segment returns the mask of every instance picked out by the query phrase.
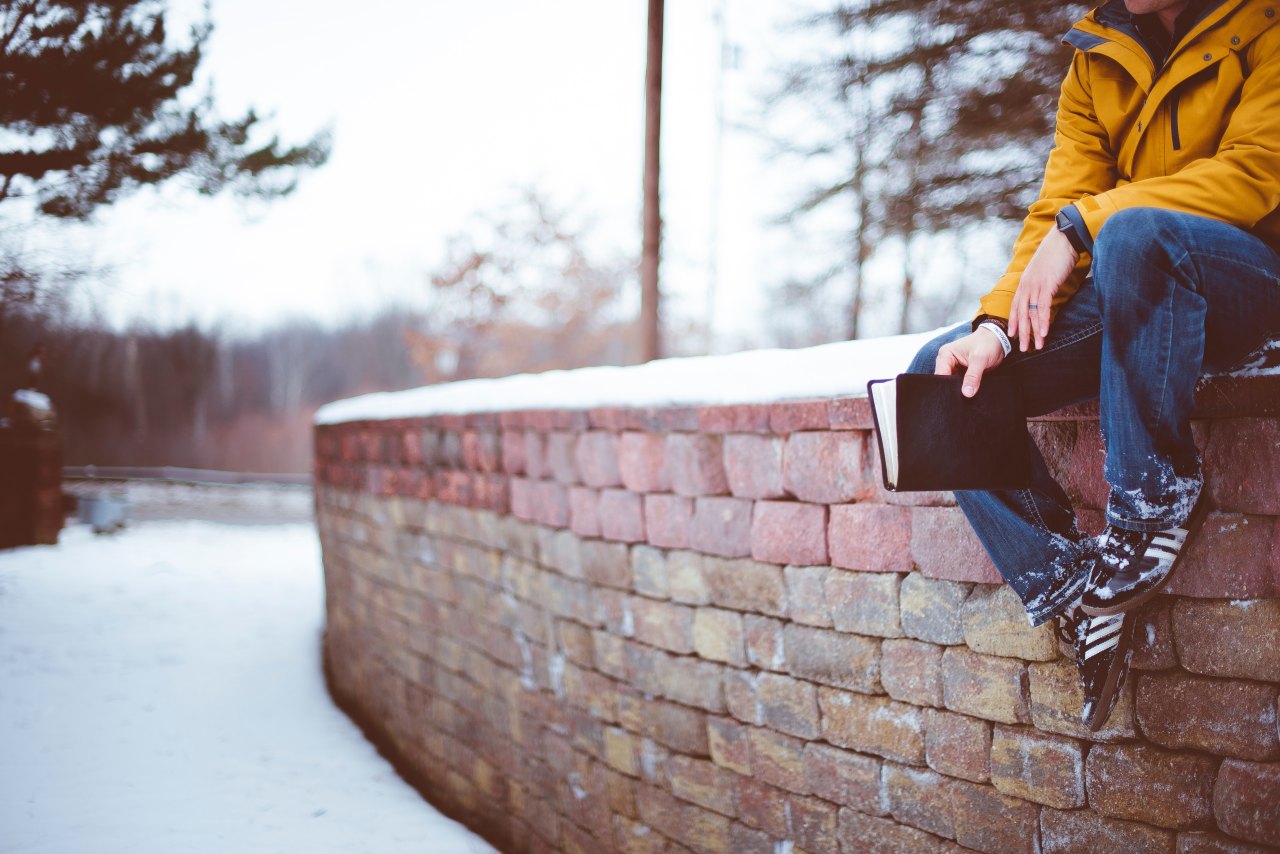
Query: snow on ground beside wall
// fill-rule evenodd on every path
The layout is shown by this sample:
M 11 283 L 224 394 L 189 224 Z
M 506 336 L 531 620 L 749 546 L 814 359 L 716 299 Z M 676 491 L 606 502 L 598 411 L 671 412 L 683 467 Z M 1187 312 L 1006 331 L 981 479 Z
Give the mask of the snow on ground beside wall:
M 323 682 L 319 652 L 324 596 L 318 544 L 313 526 L 301 524 L 251 527 L 187 521 L 144 523 L 113 537 L 94 537 L 83 525 L 64 530 L 61 545 L 0 552 L 0 851 L 18 854 L 193 852 L 423 852 L 459 854 L 494 850 L 470 831 L 436 812 L 381 758 L 349 719 L 332 704 Z
M 318 410 L 314 420 L 319 424 L 444 414 L 535 409 L 576 409 L 593 407 L 749 403 L 849 395 L 865 396 L 868 380 L 891 377 L 904 371 L 919 348 L 943 329 L 925 333 L 841 342 L 806 348 L 754 350 L 722 355 L 668 358 L 631 366 L 603 366 L 455 382 L 398 392 L 371 394 L 331 403 Z

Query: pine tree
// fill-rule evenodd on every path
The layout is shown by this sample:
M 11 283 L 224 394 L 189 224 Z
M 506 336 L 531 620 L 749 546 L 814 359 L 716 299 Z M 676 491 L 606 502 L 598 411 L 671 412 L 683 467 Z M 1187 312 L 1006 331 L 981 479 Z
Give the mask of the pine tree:
M 257 146 L 249 141 L 261 122 L 253 109 L 232 122 L 214 118 L 211 98 L 186 99 L 212 28 L 207 19 L 192 29 L 189 47 L 177 49 L 166 43 L 166 0 L 1 0 L 0 5 L 0 185 L 0 200 L 34 196 L 43 215 L 84 221 L 101 205 L 110 204 L 136 189 L 186 174 L 200 193 L 211 195 L 227 189 L 242 195 L 270 198 L 286 195 L 294 189 L 299 168 L 320 166 L 328 157 L 329 140 L 325 131 L 300 146 L 283 146 L 277 137 Z

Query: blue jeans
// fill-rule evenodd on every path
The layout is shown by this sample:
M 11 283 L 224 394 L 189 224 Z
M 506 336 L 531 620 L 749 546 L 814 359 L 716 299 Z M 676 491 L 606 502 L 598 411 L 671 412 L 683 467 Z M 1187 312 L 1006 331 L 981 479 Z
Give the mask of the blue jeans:
M 1110 217 L 1095 240 L 1091 273 L 1084 285 L 1059 311 L 1041 350 L 1014 351 L 994 370 L 1014 374 L 1029 418 L 1098 397 L 1105 452 L 1104 476 L 1111 489 L 1105 512 L 1109 525 L 1147 532 L 1184 523 L 1202 487 L 1201 460 L 1190 430 L 1195 384 L 1202 370 L 1225 370 L 1239 365 L 1268 340 L 1280 334 L 1280 254 L 1250 233 L 1216 220 L 1154 208 L 1127 209 Z M 1077 527 L 1071 503 L 1037 451 L 1033 450 L 1033 484 L 1027 489 L 996 491 L 956 491 L 956 499 L 1002 576 L 1023 601 L 1033 627 L 1062 612 L 1081 592 L 1088 576 L 1087 541 Z M 932 374 L 940 346 L 969 334 L 969 323 L 954 327 L 924 345 L 907 371 Z

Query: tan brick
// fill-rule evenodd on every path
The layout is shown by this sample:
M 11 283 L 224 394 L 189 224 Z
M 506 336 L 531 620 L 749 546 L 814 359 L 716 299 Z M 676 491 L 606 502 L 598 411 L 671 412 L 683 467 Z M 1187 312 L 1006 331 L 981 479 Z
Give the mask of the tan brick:
M 749 664 L 762 669 L 778 671 L 784 670 L 786 666 L 784 643 L 784 623 L 776 619 L 750 614 L 746 614 L 743 619 L 746 657 Z
M 760 673 L 757 679 L 757 692 L 764 725 L 801 738 L 817 738 L 820 732 L 819 713 L 815 686 L 811 683 L 795 679 L 781 674 Z
M 825 590 L 825 579 L 834 571 L 828 566 L 785 566 L 784 571 L 784 579 L 790 619 L 798 623 L 820 627 L 832 627 L 832 621 Z
M 730 817 L 735 816 L 733 800 L 732 772 L 718 766 L 711 761 L 675 754 L 668 759 L 665 765 L 665 772 L 670 791 L 677 797 Z
M 934 854 L 954 850 L 946 841 L 926 832 L 900 824 L 893 820 L 866 815 L 850 808 L 841 808 L 839 812 L 839 832 L 841 840 L 841 854 Z
M 555 620 L 555 629 L 559 647 L 565 654 L 568 659 L 584 667 L 594 667 L 594 646 L 592 634 L 592 630 L 573 621 L 561 620 Z
M 728 713 L 737 720 L 757 725 L 763 725 L 763 710 L 760 703 L 757 685 L 758 677 L 757 672 L 725 668 L 723 674 L 723 691 Z
M 827 800 L 871 814 L 885 815 L 880 796 L 881 760 L 817 742 L 810 742 L 804 748 L 804 764 L 807 786 L 812 793 Z
M 693 624 L 694 608 L 660 600 L 654 600 L 639 596 L 628 596 L 627 603 L 633 620 L 633 636 L 636 640 L 677 653 L 689 653 L 694 651 Z
M 748 559 L 729 559 L 707 556 L 702 561 L 703 576 L 712 602 L 723 607 L 782 617 L 786 615 L 785 586 L 781 567 Z
M 711 600 L 710 590 L 703 572 L 703 556 L 697 552 L 682 550 L 673 550 L 667 554 L 667 581 L 670 598 L 674 601 L 686 604 L 696 605 L 709 604 Z
M 1171 614 L 1173 599 L 1162 596 L 1138 609 L 1134 616 L 1136 620 L 1133 642 L 1134 649 L 1131 667 L 1136 670 L 1164 670 L 1177 667 L 1178 663 L 1173 640 Z M 1071 655 L 1070 649 L 1062 649 L 1064 655 Z
M 1220 833 L 1200 831 L 1179 833 L 1177 837 L 1177 854 L 1272 854 L 1276 850 L 1272 847 L 1256 845 L 1232 838 Z
M 721 665 L 693 658 L 678 656 L 666 656 L 658 677 L 662 695 L 675 701 L 713 712 L 722 712 L 726 708 L 722 688 Z
M 882 791 L 890 814 L 899 822 L 947 838 L 955 838 L 952 798 L 952 781 L 930 770 L 906 767 L 886 762 L 882 770 Z
M 1005 796 L 990 786 L 956 780 L 949 784 L 953 808 L 955 840 L 966 848 L 993 854 L 1040 854 L 1037 838 L 1040 807 L 1025 801 Z
M 924 765 L 923 717 L 920 709 L 882 697 L 877 697 L 823 687 L 818 690 L 823 739 L 839 746 L 872 754 L 911 765 Z
M 976 585 L 962 606 L 962 621 L 965 644 L 975 652 L 1034 661 L 1051 661 L 1058 657 L 1057 642 L 1052 621 L 1035 628 L 1030 627 L 1025 609 L 1017 595 L 1006 585 Z
M 666 746 L 684 753 L 701 756 L 709 755 L 706 733 L 706 723 L 707 713 L 703 710 L 663 700 L 655 699 L 646 703 L 643 710 L 643 719 L 637 731 L 653 738 Z
M 1280 742 L 1277 731 L 1277 687 L 1263 683 L 1222 680 L 1173 672 L 1165 674 L 1144 674 L 1138 682 L 1137 713 L 1143 732 L 1150 741 L 1165 747 L 1180 749 L 1198 749 L 1216 754 L 1257 761 L 1273 760 L 1280 756 Z
M 900 587 L 900 608 L 901 624 L 906 635 L 922 640 L 945 645 L 964 643 L 962 616 L 963 603 L 969 594 L 970 584 L 932 579 L 914 572 L 904 577 Z
M 808 785 L 805 778 L 804 753 L 805 741 L 763 728 L 752 728 L 749 733 L 752 759 L 752 774 L 765 782 L 783 789 L 800 794 L 809 794 Z
M 661 834 L 654 832 L 649 826 L 615 814 L 614 819 L 615 825 L 613 843 L 619 854 L 667 854 L 667 841 Z
M 825 580 L 826 599 L 829 604 L 834 627 L 840 631 L 891 638 L 903 636 L 899 616 L 899 589 L 902 576 L 895 572 L 880 573 L 832 570 Z
M 580 549 L 583 568 L 586 579 L 596 584 L 628 590 L 633 587 L 630 556 L 628 548 L 625 544 L 591 539 L 580 541 Z
M 638 776 L 638 767 L 636 759 L 636 739 L 634 735 L 622 729 L 615 727 L 605 727 L 603 732 L 606 764 L 611 768 L 617 771 L 630 776 Z
M 921 706 L 941 706 L 943 698 L 942 693 L 941 664 L 943 650 L 940 646 L 909 639 L 891 639 L 883 642 L 881 648 L 881 682 L 890 696 L 897 700 Z
M 744 643 L 743 618 L 739 612 L 709 607 L 700 607 L 693 611 L 692 640 L 693 650 L 703 658 L 742 666 L 747 663 Z
M 992 723 L 983 720 L 940 710 L 924 709 L 924 717 L 926 762 L 930 768 L 948 776 L 976 782 L 988 782 L 990 778 L 990 755 L 992 735 Z
M 665 785 L 665 766 L 671 754 L 667 748 L 650 738 L 639 739 L 638 761 L 641 779 L 647 783 L 661 785 Z M 639 791 L 645 787 L 637 788 L 637 798 L 639 798 Z
M 637 544 L 630 549 L 632 575 L 636 592 L 654 598 L 669 598 L 669 590 L 667 576 L 666 553 L 649 545 Z
M 1127 745 L 1095 745 L 1088 756 L 1087 781 L 1090 806 L 1104 815 L 1175 829 L 1191 829 L 1213 816 L 1213 788 L 1218 759 L 1196 754 L 1181 754 L 1142 744 Z
M 596 629 L 591 631 L 594 665 L 600 671 L 624 682 L 629 681 L 632 676 L 626 650 L 626 640 L 603 630 Z
M 731 828 L 731 840 L 732 850 L 737 854 L 776 854 L 777 841 L 769 834 L 736 822 Z
M 1085 802 L 1084 770 L 1085 766 L 1083 745 L 1078 741 L 1055 735 L 1042 734 L 1028 728 L 1017 728 L 997 725 L 994 729 L 991 750 L 991 782 L 1002 793 L 1038 803 L 1063 809 L 1082 806 Z
M 716 764 L 743 775 L 751 774 L 750 728 L 729 718 L 707 716 L 707 737 L 711 758 Z
M 1024 723 L 1030 721 L 1026 668 L 1019 660 L 976 654 L 962 647 L 950 647 L 943 653 L 942 672 L 944 705 L 950 710 L 1004 723 Z
M 1101 852 L 1140 852 L 1154 854 L 1172 854 L 1175 838 L 1172 832 L 1143 824 L 1104 817 L 1089 809 L 1064 811 L 1046 807 L 1041 810 L 1041 838 L 1043 854 L 1097 854 Z
M 784 628 L 784 649 L 788 673 L 828 685 L 869 693 L 879 691 L 879 642 L 830 630 L 787 624 Z
M 1038 729 L 1078 738 L 1084 738 L 1096 741 L 1117 741 L 1137 737 L 1134 725 L 1134 684 L 1137 674 L 1130 673 L 1110 717 L 1098 732 L 1090 732 L 1081 719 L 1083 694 L 1076 665 L 1072 662 L 1031 663 L 1028 668 L 1030 688 L 1032 721 Z
M 1232 601 L 1211 601 L 1180 599 L 1174 605 L 1172 615 L 1174 638 L 1178 656 L 1184 668 L 1198 674 L 1280 682 L 1280 657 L 1274 653 L 1280 646 L 1280 599 Z
M 1213 810 L 1218 826 L 1232 836 L 1271 846 L 1280 846 L 1280 763 L 1256 763 L 1227 758 L 1221 765 L 1213 792 Z

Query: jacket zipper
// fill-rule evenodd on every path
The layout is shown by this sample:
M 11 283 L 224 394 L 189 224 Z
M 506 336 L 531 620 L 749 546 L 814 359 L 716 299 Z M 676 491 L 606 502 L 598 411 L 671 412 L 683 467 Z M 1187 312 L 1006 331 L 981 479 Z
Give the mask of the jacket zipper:
M 1173 149 L 1178 152 L 1181 148 L 1180 141 L 1180 136 L 1178 124 L 1178 104 L 1179 98 L 1176 91 L 1171 94 L 1170 104 L 1171 116 L 1171 125 Z

